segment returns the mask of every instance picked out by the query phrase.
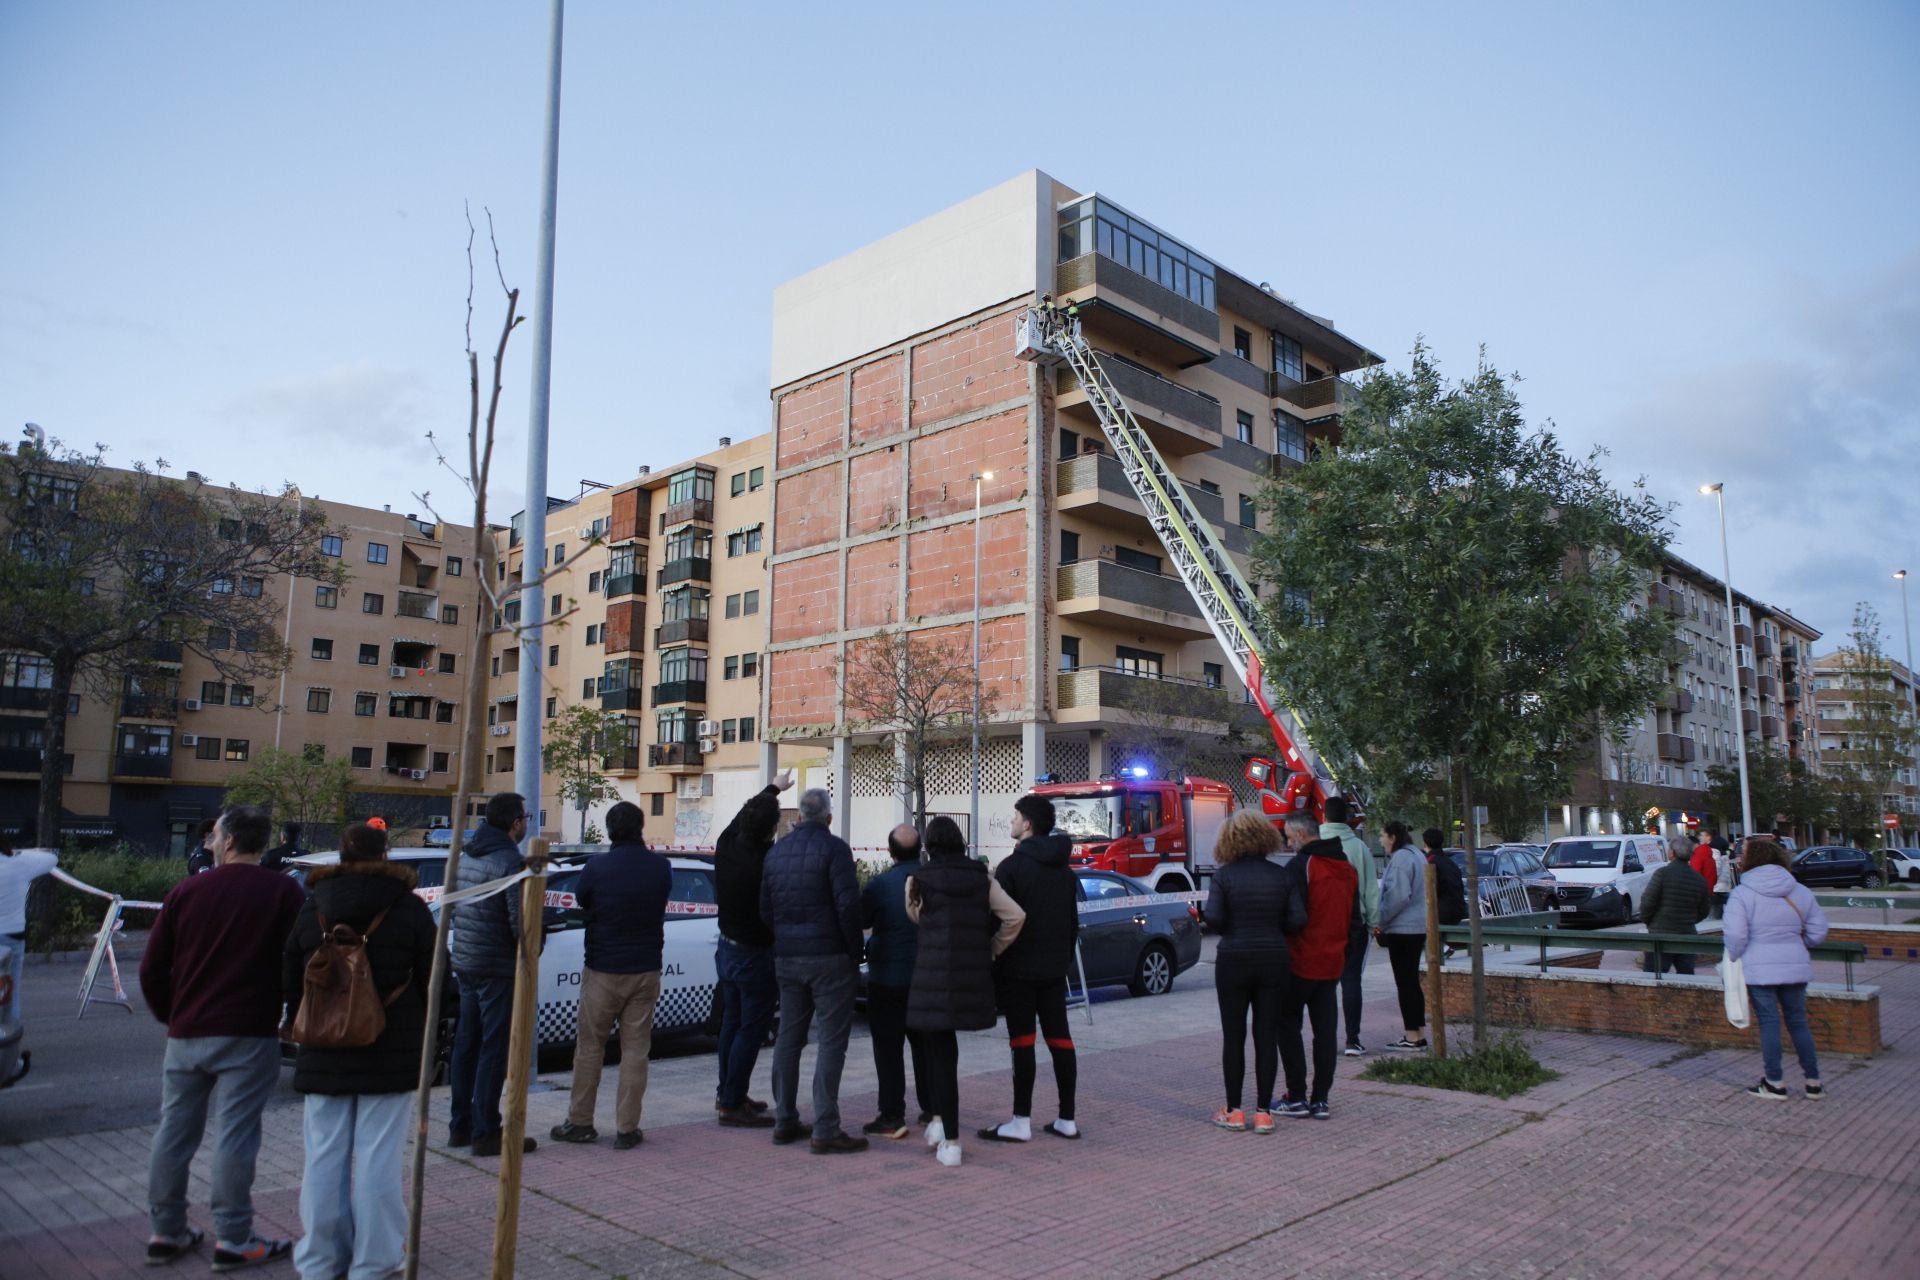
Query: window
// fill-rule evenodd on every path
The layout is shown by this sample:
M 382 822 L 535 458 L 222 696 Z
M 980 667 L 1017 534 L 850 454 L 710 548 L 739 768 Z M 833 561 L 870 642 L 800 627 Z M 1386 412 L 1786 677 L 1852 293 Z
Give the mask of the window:
M 447 575 L 451 577 L 458 577 L 463 576 L 463 561 L 461 557 L 449 556 L 445 561 Z
M 383 543 L 369 542 L 367 546 L 367 552 L 366 559 L 368 564 L 379 565 L 384 565 L 389 562 L 388 545 Z
M 240 593 L 243 598 L 259 598 L 263 595 L 264 580 L 260 578 L 243 576 L 240 581 Z
M 1115 560 L 1118 564 L 1139 570 L 1157 574 L 1161 572 L 1161 558 L 1127 547 L 1115 547 Z
M 732 680 L 738 678 L 739 659 L 738 655 L 729 655 L 723 661 L 723 679 Z
M 742 599 L 742 616 L 749 616 L 758 614 L 760 592 L 756 589 L 744 592 Z
M 652 793 L 649 798 L 650 808 L 650 816 L 664 816 L 664 793 Z
M 755 740 L 755 717 L 741 717 L 739 721 L 739 741 L 748 742 Z
M 343 551 L 343 539 L 337 535 L 324 535 L 321 539 L 321 553 L 325 556 L 336 558 L 342 557 Z
M 735 557 L 760 551 L 762 546 L 762 527 L 756 525 L 749 529 L 737 531 L 728 535 L 727 546 L 728 557 Z
M 721 723 L 721 734 L 720 741 L 724 744 L 731 744 L 737 742 L 737 722 L 733 719 L 723 719 Z
M 596 645 L 601 643 L 602 624 L 588 624 L 585 634 L 585 643 L 590 646 Z
M 1277 332 L 1271 332 L 1272 352 L 1272 370 L 1297 382 L 1303 380 L 1304 372 L 1302 350 L 1298 341 Z
M 697 500 L 710 502 L 714 495 L 714 472 L 701 468 L 691 468 L 671 475 L 668 484 L 667 501 L 669 506 Z
M 1254 422 L 1253 415 L 1246 411 L 1236 411 L 1236 431 L 1237 439 L 1242 443 L 1252 445 L 1254 438 Z
M 545 707 L 544 712 L 545 718 L 550 720 L 556 717 L 557 711 L 557 698 L 550 696 L 545 701 Z
M 1203 491 L 1216 496 L 1220 496 L 1221 490 L 1217 482 L 1203 479 L 1198 482 L 1198 487 Z
M 373 717 L 376 713 L 377 696 L 370 692 L 360 692 L 355 694 L 354 707 L 354 715 L 364 717 Z
M 1234 354 L 1242 360 L 1251 361 L 1252 355 L 1252 336 L 1250 332 L 1236 326 L 1233 330 L 1233 346 Z
M 235 707 L 250 707 L 254 705 L 254 686 L 236 683 L 229 686 L 229 705 Z
M 436 704 L 435 715 L 435 722 L 440 723 L 450 724 L 454 722 L 454 704 L 446 702 L 440 702 Z
M 546 617 L 550 619 L 557 618 L 562 612 L 563 599 L 560 593 L 550 595 Z
M 225 745 L 224 759 L 229 762 L 244 762 L 248 760 L 250 751 L 250 740 L 227 738 Z
M 80 579 L 79 589 L 81 597 L 92 597 L 95 593 L 95 579 L 91 577 L 84 577 Z
M 747 477 L 745 471 L 731 475 L 730 481 L 730 496 L 741 496 L 746 490 Z
M 315 606 L 320 609 L 330 610 L 337 609 L 338 599 L 338 588 L 322 585 L 315 588 Z
M 1275 411 L 1275 454 L 1302 462 L 1307 461 L 1307 442 L 1305 425 L 1300 419 L 1281 411 Z
M 312 713 L 323 714 L 330 712 L 330 704 L 331 694 L 329 689 L 311 688 L 307 691 L 307 710 Z
M 1239 498 L 1239 522 L 1241 526 L 1250 529 L 1257 528 L 1256 502 L 1252 496 L 1241 494 Z
M 557 566 L 565 563 L 565 544 L 562 542 L 556 542 L 553 548 L 552 563 Z
M 1223 668 L 1221 664 L 1213 663 L 1203 663 L 1203 679 L 1206 687 L 1216 689 L 1222 687 L 1223 677 Z
M 202 683 L 200 699 L 203 705 L 224 705 L 226 700 L 226 687 L 223 682 L 213 681 L 206 681 Z
M 1080 668 L 1081 641 L 1078 637 L 1062 635 L 1060 643 L 1060 671 L 1065 672 L 1073 672 Z
M 438 655 L 438 672 L 442 674 L 454 674 L 456 671 L 457 655 L 446 653 Z
M 234 634 L 235 648 L 241 652 L 256 652 L 258 645 L 258 632 L 251 630 L 239 630 Z
M 234 591 L 232 579 L 222 577 L 214 579 L 209 590 L 212 595 L 231 595 Z
M 202 735 L 197 740 L 195 758 L 201 760 L 217 760 L 221 758 L 222 748 L 222 741 L 219 737 Z
M 590 699 L 596 696 L 595 681 L 592 677 L 583 678 L 582 699 Z
M 353 768 L 372 768 L 372 747 L 351 747 L 351 763 Z
M 1213 263 L 1102 197 L 1088 196 L 1063 207 L 1058 214 L 1058 252 L 1061 263 L 1095 251 L 1210 311 L 1216 307 Z
M 363 614 L 378 615 L 384 613 L 384 598 L 381 594 L 373 593 L 363 593 Z
M 741 662 L 741 673 L 743 678 L 750 678 L 757 675 L 759 668 L 759 656 L 756 652 L 742 655 Z
M 547 652 L 547 663 L 550 668 L 558 665 L 559 661 L 559 645 L 549 645 Z
M 206 649 L 211 650 L 225 650 L 232 647 L 232 633 L 228 629 L 216 627 L 209 627 L 206 638 Z
M 1060 563 L 1064 565 L 1078 562 L 1080 555 L 1080 534 L 1075 531 L 1062 529 L 1060 535 Z
M 450 763 L 450 754 L 446 752 L 433 752 L 431 759 L 431 771 L 437 773 L 444 773 L 449 771 Z
M 441 606 L 440 619 L 443 624 L 454 625 L 459 624 L 459 608 L 455 605 L 447 604 Z
M 601 571 L 596 571 L 589 572 L 588 583 L 588 594 L 599 594 L 602 576 Z
M 736 618 L 740 616 L 740 610 L 741 596 L 737 593 L 726 597 L 724 604 L 724 618 Z
M 333 656 L 333 643 L 332 639 L 314 638 L 311 644 L 311 658 L 315 660 L 331 661 Z
M 1078 433 L 1062 427 L 1059 431 L 1059 457 L 1064 460 L 1072 458 L 1078 455 L 1080 438 Z
M 378 644 L 370 643 L 361 643 L 358 650 L 358 661 L 360 665 L 379 665 L 381 656 Z
M 762 489 L 765 485 L 765 467 L 756 467 L 749 470 L 748 488 L 750 492 Z
M 494 655 L 491 660 L 491 676 L 496 678 L 500 676 L 501 672 L 501 661 L 499 655 Z
M 1162 674 L 1164 655 L 1155 652 L 1117 646 L 1115 668 L 1127 674 L 1157 677 Z
M 508 572 L 507 564 L 502 560 L 497 563 L 497 580 L 502 581 L 506 580 Z

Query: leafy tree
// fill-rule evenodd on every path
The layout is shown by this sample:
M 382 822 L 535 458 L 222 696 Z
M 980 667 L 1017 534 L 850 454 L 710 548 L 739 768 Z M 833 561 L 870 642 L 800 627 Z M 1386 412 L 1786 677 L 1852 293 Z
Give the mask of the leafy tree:
M 1105 705 L 1121 714 L 1111 717 L 1105 730 L 1108 758 L 1116 765 L 1138 765 L 1148 768 L 1154 778 L 1183 773 L 1188 756 L 1200 742 L 1219 743 L 1221 722 L 1231 723 L 1229 698 L 1224 689 L 1211 689 L 1192 679 L 1136 676 L 1117 679 L 1104 683 L 1102 694 Z
M 105 699 L 170 703 L 178 698 L 178 663 L 188 651 L 203 659 L 223 682 L 260 683 L 281 671 L 287 662 L 278 589 L 288 576 L 336 586 L 345 580 L 337 559 L 321 554 L 327 520 L 318 505 L 301 503 L 292 488 L 275 495 L 214 486 L 191 474 L 184 481 L 164 475 L 165 462 L 118 471 L 105 465 L 103 445 L 88 452 L 30 439 L 16 448 L 0 446 L 0 629 L 0 648 L 32 657 L 30 687 L 44 691 L 43 758 L 36 829 L 45 843 L 57 833 L 64 788 L 63 762 L 69 701 L 77 686 Z
M 1823 733 L 1840 733 L 1840 749 L 1823 753 L 1830 811 L 1835 825 L 1848 838 L 1866 846 L 1882 834 L 1881 818 L 1893 793 L 1900 768 L 1910 766 L 1913 758 L 1913 733 L 1905 700 L 1898 692 L 1891 663 L 1885 655 L 1877 613 L 1867 602 L 1857 604 L 1847 646 L 1839 651 L 1838 682 L 1847 700 L 1847 715 L 1841 721 L 1821 720 Z
M 1757 738 L 1748 738 L 1746 746 L 1748 770 L 1748 793 L 1759 830 L 1799 832 L 1818 825 L 1827 806 L 1820 783 L 1804 762 Z M 1707 769 L 1709 800 L 1718 813 L 1731 816 L 1741 813 L 1738 764 L 1715 765 Z
M 304 825 L 337 824 L 344 820 L 353 787 L 353 773 L 349 760 L 268 747 L 228 780 L 225 796 L 228 803 L 258 805 L 268 808 L 278 822 L 297 822 Z
M 1665 686 L 1670 617 L 1637 607 L 1662 553 L 1666 513 L 1639 485 L 1624 495 L 1606 480 L 1596 455 L 1574 460 L 1548 430 L 1529 430 L 1508 381 L 1483 362 L 1471 378 L 1450 386 L 1424 346 L 1416 346 L 1410 372 L 1375 374 L 1345 418 L 1340 446 L 1319 449 L 1306 464 L 1278 475 L 1261 496 L 1273 518 L 1254 558 L 1274 642 L 1266 668 L 1309 719 L 1316 743 L 1339 777 L 1358 787 L 1425 771 L 1447 759 L 1458 777 L 1461 810 L 1470 815 L 1483 790 L 1523 779 L 1560 779 L 1600 725 L 1611 736 L 1644 711 Z M 1475 1035 L 1485 1040 L 1485 988 L 1476 859 L 1469 857 Z
M 894 751 L 861 753 L 878 780 L 906 792 L 911 821 L 925 828 L 929 776 L 938 753 L 968 741 L 973 723 L 975 669 L 969 640 L 889 629 L 848 644 L 841 685 L 848 729 L 857 732 L 879 732 L 893 745 Z M 998 690 L 985 685 L 980 692 L 982 721 L 993 715 Z
M 603 769 L 605 752 L 625 741 L 626 719 L 621 714 L 575 703 L 564 708 L 546 727 L 541 759 L 546 772 L 559 776 L 559 793 L 561 800 L 579 810 L 582 842 L 587 842 L 587 812 L 592 806 L 617 799 L 619 791 Z

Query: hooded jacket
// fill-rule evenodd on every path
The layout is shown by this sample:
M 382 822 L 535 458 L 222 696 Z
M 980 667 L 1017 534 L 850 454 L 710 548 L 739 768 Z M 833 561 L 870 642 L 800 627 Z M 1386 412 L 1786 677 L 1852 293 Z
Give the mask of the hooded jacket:
M 1384 933 L 1397 935 L 1426 934 L 1426 909 L 1425 886 L 1426 859 L 1418 849 L 1408 844 L 1394 852 L 1389 858 L 1382 880 L 1378 905 L 1379 927 Z
M 520 892 L 512 888 L 487 898 L 459 904 L 453 920 L 450 959 L 456 974 L 470 978 L 512 978 L 516 970 L 518 937 L 520 932 Z M 524 858 L 506 830 L 484 823 L 463 845 L 455 889 L 467 889 L 513 874 L 524 867 Z
M 1357 878 L 1361 918 L 1366 929 L 1379 927 L 1380 892 L 1379 875 L 1372 852 L 1366 844 L 1348 824 L 1322 823 L 1319 830 L 1322 839 L 1337 839 Z
M 322 941 L 321 916 L 331 925 L 346 924 L 362 935 L 383 910 L 387 914 L 365 945 L 375 989 L 383 999 L 406 984 L 386 1011 L 385 1029 L 370 1046 L 352 1049 L 298 1048 L 293 1083 L 295 1091 L 326 1095 L 411 1093 L 417 1085 L 436 926 L 431 910 L 415 895 L 416 873 L 404 864 L 379 861 L 316 867 L 308 878 L 310 894 L 294 923 L 282 960 L 282 985 L 290 1022 L 303 998 L 305 966 Z
M 1307 902 L 1307 925 L 1291 940 L 1290 959 L 1293 974 L 1308 981 L 1334 981 L 1344 973 L 1348 942 L 1361 928 L 1361 911 L 1356 874 L 1339 839 L 1326 838 L 1310 842 L 1301 848 L 1288 869 L 1295 875 L 1297 888 Z
M 1718 862 L 1715 851 L 1709 842 L 1703 841 L 1691 852 L 1689 863 L 1694 871 L 1703 878 L 1708 894 L 1714 893 L 1718 878 Z
M 725 828 L 715 843 L 715 877 L 719 932 L 737 945 L 763 948 L 772 946 L 774 936 L 760 916 L 760 890 L 765 859 L 780 819 L 779 790 L 771 784 L 747 800 L 730 824 Z
M 1020 841 L 995 870 L 994 878 L 1010 898 L 1024 911 L 1026 920 L 1017 938 L 1001 955 L 996 969 L 1000 976 L 1028 980 L 1063 979 L 1072 969 L 1079 926 L 1079 885 L 1069 863 L 1073 842 L 1057 832 L 1042 836 L 1036 834 Z
M 1723 918 L 1726 957 L 1742 961 L 1745 981 L 1750 985 L 1791 985 L 1811 982 L 1812 969 L 1807 947 L 1826 940 L 1830 924 L 1811 891 L 1793 879 L 1786 869 L 1769 863 L 1744 873 L 1729 897 Z
M 1709 883 L 1685 861 L 1674 858 L 1653 873 L 1644 891 L 1638 915 L 1652 933 L 1695 934 L 1700 921 L 1706 919 L 1710 909 Z

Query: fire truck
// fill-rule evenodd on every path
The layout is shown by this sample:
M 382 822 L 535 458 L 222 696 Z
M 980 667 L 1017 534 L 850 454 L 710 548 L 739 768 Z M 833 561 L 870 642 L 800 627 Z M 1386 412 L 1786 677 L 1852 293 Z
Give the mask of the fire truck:
M 1213 530 L 1105 372 L 1072 307 L 1061 309 L 1048 298 L 1024 313 L 1016 327 L 1015 355 L 1024 361 L 1068 367 L 1085 392 L 1115 456 L 1199 611 L 1268 725 L 1280 752 L 1277 760 L 1250 760 L 1245 777 L 1259 790 L 1262 810 L 1277 822 L 1295 811 L 1322 815 L 1325 800 L 1341 791 L 1311 742 L 1306 719 L 1264 673 L 1260 655 L 1272 648 L 1255 596 Z M 1175 809 L 1212 812 L 1216 787 L 1231 810 L 1231 792 L 1221 783 L 1195 778 L 1179 783 L 1149 783 L 1136 778 L 1037 788 L 1046 794 L 1086 803 L 1089 847 L 1099 844 L 1107 858 L 1121 857 L 1170 882 L 1181 877 L 1197 882 L 1190 859 L 1202 838 L 1197 817 L 1177 828 L 1168 819 Z M 1147 820 L 1157 802 L 1159 826 L 1149 831 L 1132 829 Z M 1170 841 L 1178 841 L 1180 858 L 1154 859 L 1162 851 L 1171 855 Z M 1137 803 L 1143 817 L 1127 819 Z M 1210 855 L 1213 841 L 1209 832 L 1203 846 Z M 1094 835 L 1104 821 L 1106 835 Z
M 1198 889 L 1212 870 L 1212 852 L 1219 832 L 1236 804 L 1230 786 L 1212 779 L 1187 777 L 1178 781 L 1148 779 L 1143 767 L 1100 781 L 1037 785 L 1034 792 L 1054 803 L 1056 832 L 1073 840 L 1072 866 L 1114 871 L 1147 883 L 1155 892 L 1168 893 Z

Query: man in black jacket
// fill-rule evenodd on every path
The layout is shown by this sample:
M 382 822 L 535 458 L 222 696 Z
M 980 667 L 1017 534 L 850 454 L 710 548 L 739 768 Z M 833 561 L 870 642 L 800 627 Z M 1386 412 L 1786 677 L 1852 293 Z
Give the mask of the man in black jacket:
M 819 1034 L 812 1090 L 814 1109 L 811 1149 L 816 1155 L 866 1151 L 869 1140 L 847 1134 L 841 1126 L 838 1093 L 849 1036 L 863 936 L 858 880 L 848 844 L 830 832 L 831 800 L 823 789 L 809 789 L 800 798 L 800 823 L 767 853 L 761 887 L 761 917 L 773 934 L 774 964 L 782 1013 L 773 1066 L 775 1144 L 787 1145 L 808 1134 L 798 1114 L 797 1093 L 800 1058 L 817 1011 Z
M 1078 1063 L 1066 1013 L 1067 976 L 1074 963 L 1079 922 L 1077 878 L 1069 866 L 1071 840 L 1054 831 L 1054 806 L 1043 797 L 1028 795 L 1017 801 L 1009 830 L 1017 845 L 995 871 L 997 882 L 1026 914 L 1024 928 L 995 964 L 996 993 L 1006 1020 L 1015 1073 L 1013 1118 L 999 1126 L 980 1130 L 978 1136 L 986 1141 L 1023 1142 L 1031 1139 L 1030 1117 L 1036 1072 L 1036 1021 L 1050 1051 L 1059 1100 L 1059 1119 L 1044 1126 L 1047 1133 L 1071 1139 L 1080 1137 L 1074 1118 Z
M 281 843 L 266 850 L 261 859 L 261 865 L 268 870 L 285 870 L 289 861 L 304 855 L 304 851 L 299 846 L 303 828 L 300 823 L 288 822 L 281 827 Z
M 717 1052 L 718 1074 L 716 1109 L 720 1125 L 747 1128 L 773 1127 L 766 1103 L 749 1097 L 749 1087 L 761 1045 L 774 1018 L 778 991 L 772 955 L 773 934 L 759 915 L 764 862 L 781 816 L 779 794 L 794 784 L 790 769 L 748 800 L 715 843 L 715 874 L 719 935 L 715 959 L 721 1015 Z
M 504 892 L 459 905 L 453 923 L 449 957 L 460 991 L 460 1016 L 450 1067 L 451 1105 L 449 1147 L 472 1145 L 475 1156 L 499 1155 L 502 1125 L 499 1104 L 506 1077 L 512 999 L 520 930 L 520 894 L 512 887 Z M 472 888 L 515 873 L 525 865 L 517 845 L 526 833 L 528 814 L 523 796 L 508 791 L 489 798 L 483 825 L 464 843 L 455 889 Z M 530 1153 L 538 1144 L 527 1137 L 522 1146 Z
M 1689 864 L 1684 838 L 1676 836 L 1671 842 L 1671 859 L 1650 876 L 1638 914 L 1650 933 L 1696 934 L 1698 922 L 1707 918 L 1710 911 L 1711 892 L 1705 878 Z M 1689 975 L 1695 973 L 1695 956 L 1663 954 L 1659 959 L 1657 972 L 1673 971 Z M 1640 957 L 1643 971 L 1656 973 L 1656 960 L 1651 952 Z

